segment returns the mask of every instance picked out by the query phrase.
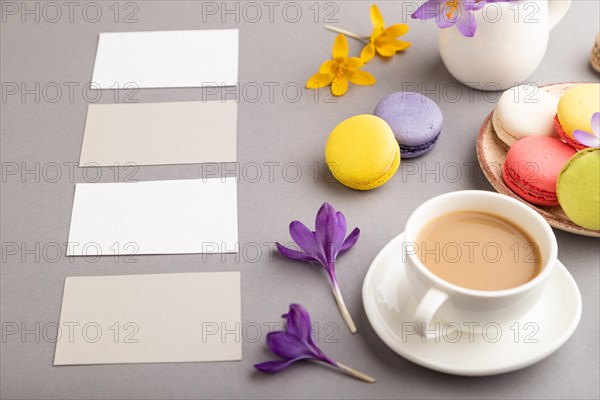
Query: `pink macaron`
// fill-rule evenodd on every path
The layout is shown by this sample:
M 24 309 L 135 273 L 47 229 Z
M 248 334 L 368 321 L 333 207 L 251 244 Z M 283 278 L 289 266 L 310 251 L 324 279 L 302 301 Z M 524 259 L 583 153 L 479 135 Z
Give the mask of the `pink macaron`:
M 551 137 L 526 137 L 516 142 L 509 150 L 503 166 L 503 179 L 507 186 L 517 195 L 530 203 L 543 206 L 554 206 L 559 205 L 556 192 L 556 185 L 559 174 L 571 157 L 576 154 L 576 150 L 559 140 Z

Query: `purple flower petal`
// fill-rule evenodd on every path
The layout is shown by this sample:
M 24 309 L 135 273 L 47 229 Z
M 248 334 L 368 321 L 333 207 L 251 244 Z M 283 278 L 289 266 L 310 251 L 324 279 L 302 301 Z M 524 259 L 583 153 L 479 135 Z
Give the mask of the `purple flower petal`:
M 315 225 L 315 233 L 318 244 L 324 255 L 324 265 L 327 270 L 332 270 L 338 250 L 342 243 L 346 228 L 344 218 L 344 226 L 340 225 L 338 215 L 333 207 L 329 203 L 324 203 L 317 214 Z
M 467 10 L 474 11 L 482 9 L 486 4 L 486 3 L 490 1 L 480 0 L 481 1 L 473 0 L 464 0 L 462 7 L 462 8 Z M 495 2 L 505 2 L 512 1 L 514 0 L 498 0 Z
M 330 204 L 324 203 L 319 210 L 316 217 L 315 226 L 315 232 L 313 232 L 302 223 L 298 221 L 293 221 L 289 228 L 291 237 L 297 245 L 302 251 L 298 251 L 281 245 L 280 243 L 276 243 L 277 249 L 283 256 L 296 261 L 313 262 L 319 262 L 327 272 L 332 279 L 335 279 L 335 270 L 334 272 L 336 258 L 341 251 L 346 251 L 356 242 L 355 237 L 353 241 L 347 242 L 344 239 L 347 227 L 345 217 L 342 212 L 337 212 Z
M 346 233 L 347 227 L 347 223 L 344 214 L 338 211 L 336 212 L 337 226 L 336 235 L 334 238 L 333 243 L 335 244 L 335 248 L 332 249 L 333 253 L 333 260 L 337 256 L 344 241 Z
M 276 247 L 282 256 L 292 260 L 299 261 L 308 262 L 319 261 L 312 257 L 307 255 L 300 251 L 288 248 L 284 246 L 279 243 L 275 243 Z
M 316 359 L 335 365 L 335 363 L 324 354 L 317 346 L 314 341 L 310 316 L 305 308 L 298 304 L 291 304 L 289 312 L 282 317 L 287 318 L 287 330 L 288 334 L 293 335 L 300 338 L 307 346 Z
M 450 18 L 448 18 L 446 14 L 441 14 L 437 17 L 436 18 L 436 22 L 439 28 L 444 29 L 453 26 L 456 22 L 457 21 L 456 17 Z
M 597 113 L 594 113 L 591 119 L 591 125 L 593 134 L 597 137 L 600 137 L 600 112 L 595 112 Z
M 573 133 L 573 137 L 581 144 L 590 148 L 595 148 L 600 147 L 600 138 L 597 137 L 587 132 L 580 130 L 575 130 Z
M 464 36 L 471 37 L 474 35 L 476 28 L 476 23 L 472 12 L 483 8 L 487 2 L 486 0 L 459 0 L 455 3 L 444 0 L 429 0 L 420 7 L 412 14 L 412 18 L 418 18 L 425 20 L 434 18 L 438 26 L 442 29 L 447 28 L 456 24 L 459 30 Z M 499 1 L 510 1 L 508 0 L 496 0 Z
M 291 237 L 298 246 L 302 249 L 305 254 L 314 258 L 318 258 L 317 255 L 319 248 L 316 237 L 314 232 L 310 231 L 304 224 L 298 221 L 293 221 L 290 225 L 289 229 Z
M 354 245 L 357 241 L 360 235 L 360 231 L 359 228 L 355 228 L 348 236 L 344 242 L 343 243 L 341 247 L 338 255 L 340 255 L 344 253 L 352 247 L 354 246 Z
M 474 15 L 469 11 L 465 9 L 460 10 L 460 16 L 456 24 L 458 29 L 464 36 L 469 37 L 473 37 L 475 33 L 476 29 L 476 24 Z
M 281 331 L 277 331 L 273 332 L 269 332 L 266 339 L 267 346 L 273 354 L 286 359 L 290 359 L 300 357 L 316 357 L 316 356 L 308 344 L 299 337 L 287 332 Z
M 443 0 L 429 0 L 420 6 L 411 16 L 414 19 L 420 19 L 423 21 L 434 18 L 440 14 L 440 11 L 444 2 Z
M 296 337 L 306 343 L 313 341 L 312 336 L 312 325 L 310 316 L 305 308 L 297 304 L 291 304 L 288 313 L 281 316 L 287 320 L 287 331 L 292 337 Z
M 287 360 L 277 360 L 269 361 L 261 363 L 254 365 L 255 368 L 262 372 L 269 373 L 275 373 L 280 371 L 288 367 L 293 363 L 297 361 L 302 359 L 306 359 L 308 357 L 300 357 L 296 358 Z

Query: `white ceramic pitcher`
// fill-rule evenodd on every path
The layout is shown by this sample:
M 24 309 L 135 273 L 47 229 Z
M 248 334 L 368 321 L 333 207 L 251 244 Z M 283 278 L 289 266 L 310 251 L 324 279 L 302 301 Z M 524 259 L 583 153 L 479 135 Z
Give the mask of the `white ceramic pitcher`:
M 439 30 L 439 48 L 442 59 L 448 70 L 456 79 L 473 88 L 486 91 L 503 90 L 521 83 L 531 76 L 543 59 L 547 48 L 550 30 L 559 23 L 570 7 L 572 0 L 520 0 L 506 2 L 488 3 L 480 10 L 474 12 L 477 28 L 474 38 L 464 37 L 455 26 Z

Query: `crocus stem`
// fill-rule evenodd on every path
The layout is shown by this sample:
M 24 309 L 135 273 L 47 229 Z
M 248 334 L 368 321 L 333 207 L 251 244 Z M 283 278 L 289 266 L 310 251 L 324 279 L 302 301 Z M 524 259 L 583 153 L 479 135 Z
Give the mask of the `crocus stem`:
M 344 301 L 341 293 L 337 284 L 333 283 L 332 286 L 332 291 L 336 301 L 341 314 L 349 329 L 353 335 L 357 331 L 356 327 Z
M 366 44 L 370 43 L 370 39 L 367 37 L 361 36 L 348 31 L 344 29 L 339 28 L 329 25 L 324 25 L 324 28 L 334 32 L 340 33 L 352 38 L 360 41 Z
M 341 363 L 337 362 L 336 363 L 337 367 L 338 367 L 345 373 L 363 381 L 368 383 L 372 383 L 376 382 L 376 379 L 363 373 L 353 369 Z

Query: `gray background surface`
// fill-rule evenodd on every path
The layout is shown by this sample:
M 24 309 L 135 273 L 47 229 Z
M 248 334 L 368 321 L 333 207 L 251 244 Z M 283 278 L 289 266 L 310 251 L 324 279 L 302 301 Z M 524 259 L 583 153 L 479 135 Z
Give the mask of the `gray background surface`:
M 599 398 L 599 241 L 558 231 L 559 256 L 579 285 L 584 303 L 580 326 L 567 344 L 549 358 L 525 370 L 499 376 L 473 379 L 442 374 L 418 366 L 396 355 L 381 342 L 367 322 L 361 299 L 361 286 L 370 262 L 384 245 L 403 230 L 407 217 L 417 205 L 437 194 L 464 189 L 492 190 L 476 164 L 475 139 L 480 126 L 499 94 L 474 92 L 454 82 L 438 58 L 436 24 L 410 21 L 400 2 L 378 2 L 387 24 L 407 19 L 412 29 L 406 37 L 414 46 L 388 62 L 376 58 L 365 68 L 379 79 L 374 87 L 351 87 L 347 95 L 331 103 L 326 91 L 296 91 L 329 55 L 335 35 L 322 29 L 325 17 L 337 7 L 321 2 L 316 22 L 313 2 L 296 2 L 303 12 L 299 22 L 291 23 L 282 18 L 283 3 L 277 3 L 271 22 L 266 4 L 259 2 L 263 12 L 259 22 L 248 21 L 257 15 L 248 7 L 237 24 L 234 15 L 204 15 L 202 1 L 138 1 L 120 4 L 116 23 L 113 2 L 97 2 L 95 7 L 77 1 L 70 22 L 68 8 L 61 3 L 62 17 L 39 2 L 12 3 L 19 8 L 16 15 L 5 13 L 1 28 L 1 79 L 3 84 L 1 152 L 3 175 L 1 202 L 3 258 L 1 273 L 1 317 L 3 325 L 34 329 L 39 322 L 39 339 L 33 334 L 7 336 L 1 345 L 1 396 L 5 398 L 399 398 Z M 87 106 L 92 101 L 82 88 L 91 78 L 99 32 L 219 28 L 240 27 L 240 90 L 226 96 L 240 99 L 238 126 L 239 190 L 239 234 L 242 250 L 240 255 L 137 256 L 130 259 L 107 257 L 97 260 L 56 256 L 56 248 L 66 242 L 75 182 L 99 182 L 212 177 L 212 169 L 202 165 L 93 169 L 87 172 L 67 166 L 78 161 Z M 243 320 L 247 327 L 242 362 L 53 367 L 52 324 L 58 321 L 65 276 L 241 270 L 242 276 Z M 398 174 L 385 186 L 370 192 L 355 192 L 331 181 L 324 166 L 324 148 L 328 133 L 340 121 L 355 114 L 371 112 L 382 95 L 415 87 L 438 101 L 446 119 L 438 146 L 424 157 L 402 163 Z M 353 337 L 342 322 L 323 274 L 315 267 L 287 262 L 269 252 L 271 242 L 289 240 L 287 225 L 294 218 L 312 224 L 316 210 L 326 200 L 346 214 L 350 229 L 358 225 L 363 232 L 357 246 L 343 257 L 337 267 L 340 285 L 360 331 Z M 252 364 L 271 358 L 264 344 L 265 322 L 277 322 L 292 301 L 305 305 L 319 324 L 320 344 L 331 357 L 375 376 L 379 382 L 370 386 L 317 365 L 299 365 L 270 377 L 254 371 Z M 539 84 L 569 81 L 597 81 L 598 77 L 589 67 L 588 58 L 599 23 L 598 1 L 575 1 L 563 22 L 552 33 L 544 62 L 530 80 Z M 143 102 L 221 99 L 221 94 L 199 89 L 165 89 L 128 92 L 101 91 L 99 103 L 125 102 L 125 95 Z M 370 34 L 369 2 L 337 2 L 339 25 L 359 33 Z M 23 7 L 37 7 L 41 14 L 38 23 L 31 14 L 22 22 Z M 123 23 L 127 14 L 135 11 L 137 22 Z M 22 97 L 22 84 L 38 93 Z M 351 53 L 358 54 L 361 45 L 350 40 Z M 261 326 L 261 339 L 255 340 L 257 325 Z M 294 18 L 294 8 L 288 8 L 287 19 Z M 8 95 L 16 84 L 20 93 Z M 94 23 L 96 9 L 103 15 Z M 462 176 L 455 180 L 456 164 Z M 39 174 L 23 172 L 38 168 Z

